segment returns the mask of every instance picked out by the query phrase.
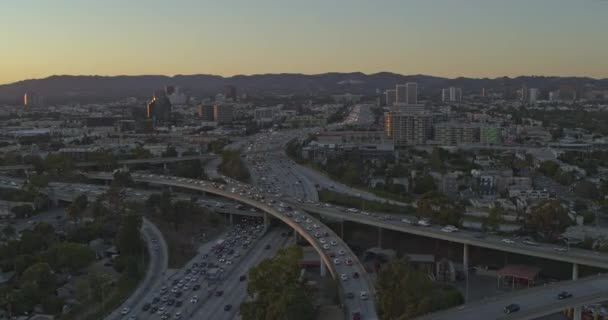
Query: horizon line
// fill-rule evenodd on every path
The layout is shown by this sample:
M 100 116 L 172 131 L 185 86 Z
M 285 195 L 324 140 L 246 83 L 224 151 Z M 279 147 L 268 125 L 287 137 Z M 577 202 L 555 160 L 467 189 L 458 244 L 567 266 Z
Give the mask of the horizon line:
M 333 74 L 353 74 L 358 73 L 367 76 L 371 76 L 384 73 L 407 77 L 428 77 L 441 78 L 449 80 L 465 79 L 486 80 L 494 80 L 504 78 L 511 79 L 515 79 L 523 77 L 538 78 L 585 78 L 597 81 L 601 81 L 608 80 L 608 77 L 596 78 L 591 76 L 543 75 L 525 75 L 523 74 L 515 76 L 475 77 L 471 76 L 461 76 L 455 77 L 439 76 L 428 74 L 405 74 L 388 71 L 381 71 L 369 73 L 358 71 L 339 72 L 337 71 L 328 71 L 321 73 L 285 72 L 275 72 L 261 73 L 243 74 L 225 75 L 201 73 L 183 74 L 180 73 L 171 75 L 167 74 L 108 74 L 104 75 L 100 74 L 54 74 L 38 78 L 28 78 L 6 83 L 0 83 L 0 86 L 12 85 L 23 82 L 31 81 L 46 80 L 55 77 L 102 77 L 106 78 L 121 77 L 166 77 L 173 78 L 183 76 L 207 76 L 224 78 L 264 76 L 275 75 L 291 75 L 314 76 Z

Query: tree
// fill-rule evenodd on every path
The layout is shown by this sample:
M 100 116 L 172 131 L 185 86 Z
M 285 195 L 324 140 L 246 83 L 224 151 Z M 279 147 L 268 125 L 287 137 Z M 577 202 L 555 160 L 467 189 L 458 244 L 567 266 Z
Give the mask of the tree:
M 53 264 L 55 268 L 66 269 L 71 272 L 75 272 L 84 268 L 91 264 L 95 259 L 95 254 L 88 246 L 76 243 L 65 242 L 60 244 L 55 245 L 51 250 L 53 257 Z
M 122 255 L 139 255 L 143 250 L 143 246 L 144 246 L 140 232 L 142 221 L 142 217 L 138 215 L 130 214 L 123 216 L 118 234 L 116 235 L 115 244 Z
M 44 164 L 47 172 L 51 175 L 55 177 L 62 177 L 69 176 L 72 172 L 74 168 L 74 164 L 72 159 L 68 156 L 64 154 L 56 153 L 52 153 L 47 155 L 46 159 Z
M 238 151 L 224 150 L 221 155 L 222 160 L 218 168 L 224 174 L 235 179 L 245 182 L 248 182 L 250 178 L 250 174 L 246 166 L 242 160 Z
M 436 187 L 435 182 L 432 176 L 428 174 L 422 174 L 424 175 L 417 176 L 414 181 L 414 192 L 417 194 L 423 194 L 437 190 L 436 189 Z
M 445 195 L 435 192 L 430 192 L 423 195 L 417 202 L 416 215 L 419 217 L 424 217 L 430 219 L 432 222 L 444 225 L 450 225 L 459 226 L 462 221 L 464 213 L 464 208 L 461 204 L 450 201 Z
M 572 224 L 572 221 L 568 214 L 568 210 L 562 206 L 559 200 L 546 200 L 533 207 L 531 213 L 526 218 L 526 227 L 532 232 L 541 233 L 548 239 L 555 239 L 560 233 L 564 232 L 566 228 Z
M 134 185 L 134 182 L 132 178 L 130 173 L 127 171 L 120 170 L 116 170 L 113 175 L 112 186 L 113 187 L 119 188 L 123 188 L 130 187 Z
M 5 225 L 7 226 L 3 227 L 2 232 L 5 237 L 10 239 L 16 235 L 16 231 L 14 227 L 10 225 Z
M 299 267 L 298 263 L 303 254 L 302 249 L 296 246 L 289 247 L 280 249 L 275 257 L 263 261 L 257 266 L 250 269 L 247 291 L 250 299 L 240 305 L 240 313 L 243 320 L 274 319 L 303 320 L 314 319 L 314 311 L 310 294 L 307 287 L 299 283 Z
M 41 293 L 48 294 L 55 290 L 55 285 L 56 281 L 55 276 L 52 271 L 48 263 L 39 262 L 28 267 L 23 273 L 19 279 L 20 285 L 29 284 L 33 284 L 37 286 Z
M 483 225 L 484 227 L 493 231 L 498 231 L 500 226 L 504 221 L 504 210 L 501 206 L 496 206 L 490 210 L 488 214 L 488 217 L 484 220 Z
M 553 177 L 558 173 L 559 169 L 559 165 L 555 162 L 549 160 L 547 161 L 543 161 L 539 166 L 538 170 L 545 175 L 549 177 Z
M 88 205 L 88 199 L 86 195 L 85 194 L 81 194 L 75 198 L 70 205 L 66 208 L 66 212 L 68 216 L 69 217 L 75 221 L 73 222 L 78 222 L 79 220 L 83 215 Z
M 162 157 L 164 158 L 168 158 L 177 157 L 178 155 L 178 153 L 175 147 L 173 146 L 168 146 L 164 152 L 162 153 Z
M 426 274 L 411 267 L 407 261 L 403 259 L 396 259 L 385 266 L 378 275 L 376 283 L 377 293 L 377 303 L 380 319 L 411 319 L 426 313 L 454 306 L 463 303 L 462 295 L 451 289 L 447 289 L 442 287 L 436 287 Z
M 594 200 L 598 199 L 599 195 L 599 192 L 597 186 L 593 183 L 589 181 L 581 181 L 574 186 L 574 193 L 579 197 L 587 199 Z
M 24 205 L 19 205 L 12 208 L 10 212 L 13 212 L 17 218 L 28 218 L 33 215 L 34 211 L 34 209 L 31 205 L 27 204 L 22 204 Z

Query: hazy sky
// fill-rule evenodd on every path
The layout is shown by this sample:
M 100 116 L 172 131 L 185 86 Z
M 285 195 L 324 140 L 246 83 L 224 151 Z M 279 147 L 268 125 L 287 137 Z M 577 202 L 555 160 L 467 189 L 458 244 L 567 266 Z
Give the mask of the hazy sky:
M 409 74 L 427 74 L 452 77 L 462 76 L 487 77 L 525 75 L 570 75 L 608 77 L 608 0 L 214 0 L 7 0 L 0 3 L 0 83 L 59 74 L 184 74 L 205 73 L 225 75 L 288 72 L 317 73 L 332 71 L 360 71 L 368 73 L 387 71 Z

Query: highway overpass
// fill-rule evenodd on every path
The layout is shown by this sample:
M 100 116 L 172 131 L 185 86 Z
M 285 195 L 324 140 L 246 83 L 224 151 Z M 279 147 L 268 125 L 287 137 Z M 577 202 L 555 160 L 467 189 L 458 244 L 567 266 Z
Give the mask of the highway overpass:
M 336 235 L 332 230 L 313 217 L 306 214 L 302 214 L 306 217 L 322 227 L 328 234 L 325 238 L 335 239 L 337 243 L 337 248 L 342 248 L 345 252 L 344 258 L 349 257 L 353 262 L 353 266 L 348 266 L 343 263 L 335 263 L 333 258 L 329 256 L 328 251 L 323 249 L 322 245 L 314 235 L 315 229 L 310 231 L 306 229 L 292 217 L 280 212 L 272 206 L 260 201 L 254 200 L 244 196 L 217 188 L 213 183 L 206 181 L 154 175 L 146 175 L 132 174 L 133 181 L 200 191 L 200 192 L 212 194 L 237 201 L 258 209 L 264 212 L 264 224 L 268 226 L 269 214 L 291 227 L 311 245 L 319 254 L 323 263 L 321 263 L 321 270 L 328 268 L 334 279 L 339 279 L 341 274 L 351 274 L 355 271 L 360 275 L 360 279 L 352 279 L 348 281 L 340 281 L 343 293 L 351 289 L 355 289 L 357 293 L 364 291 L 371 295 L 367 300 L 355 299 L 343 300 L 349 317 L 351 312 L 358 311 L 363 315 L 363 319 L 372 320 L 377 319 L 375 304 L 373 284 L 365 269 L 357 257 L 341 238 Z M 109 173 L 90 173 L 86 176 L 93 179 L 109 180 L 113 179 L 113 175 Z M 270 199 L 275 197 L 266 194 L 264 199 Z M 345 294 L 341 294 L 342 300 Z
M 207 155 L 197 155 L 195 156 L 169 157 L 165 158 L 154 158 L 138 159 L 120 160 L 116 162 L 120 165 L 149 164 L 161 164 L 177 162 L 183 161 L 198 160 L 209 160 L 213 158 L 213 156 Z M 32 169 L 35 167 L 32 165 L 9 165 L 5 166 L 0 166 L 0 171 L 4 171 L 23 170 Z M 85 167 L 100 166 L 100 163 L 96 161 L 89 161 L 85 162 L 76 162 L 75 165 L 77 167 Z
M 417 320 L 447 320 L 460 319 L 475 320 L 480 319 L 523 320 L 534 319 L 562 311 L 567 308 L 577 307 L 580 316 L 580 307 L 589 304 L 602 302 L 608 300 L 608 275 L 601 275 L 581 279 L 574 281 L 564 281 L 544 286 L 540 286 L 522 290 L 481 300 L 454 308 L 430 314 L 417 318 Z M 521 309 L 511 314 L 505 314 L 504 307 L 510 304 L 518 304 Z M 560 300 L 556 296 L 563 291 L 567 291 L 573 294 L 572 298 Z

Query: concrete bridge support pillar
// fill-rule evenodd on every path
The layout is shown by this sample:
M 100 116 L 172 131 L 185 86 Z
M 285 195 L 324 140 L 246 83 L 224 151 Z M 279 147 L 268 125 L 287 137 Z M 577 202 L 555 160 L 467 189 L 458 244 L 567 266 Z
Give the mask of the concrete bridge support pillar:
M 269 218 L 268 213 L 264 212 L 263 215 L 263 222 L 264 228 L 264 232 L 265 234 L 269 226 L 269 222 L 270 216 Z
M 384 230 L 380 227 L 378 227 L 378 247 L 381 248 L 382 248 L 382 230 Z
M 233 224 L 233 217 L 234 215 L 230 213 L 228 214 L 229 216 L 229 223 L 231 227 Z
M 465 243 L 463 246 L 463 270 L 465 278 L 465 283 L 466 287 L 465 292 L 465 303 L 468 299 L 469 287 L 469 251 L 468 244 Z
M 579 305 L 579 307 L 575 307 L 573 310 L 573 320 L 581 320 L 582 314 L 582 309 Z M 579 271 L 578 264 L 574 263 L 572 267 L 572 280 L 578 280 Z
M 322 258 L 320 256 L 320 275 L 321 277 L 325 277 L 327 273 L 327 268 Z

